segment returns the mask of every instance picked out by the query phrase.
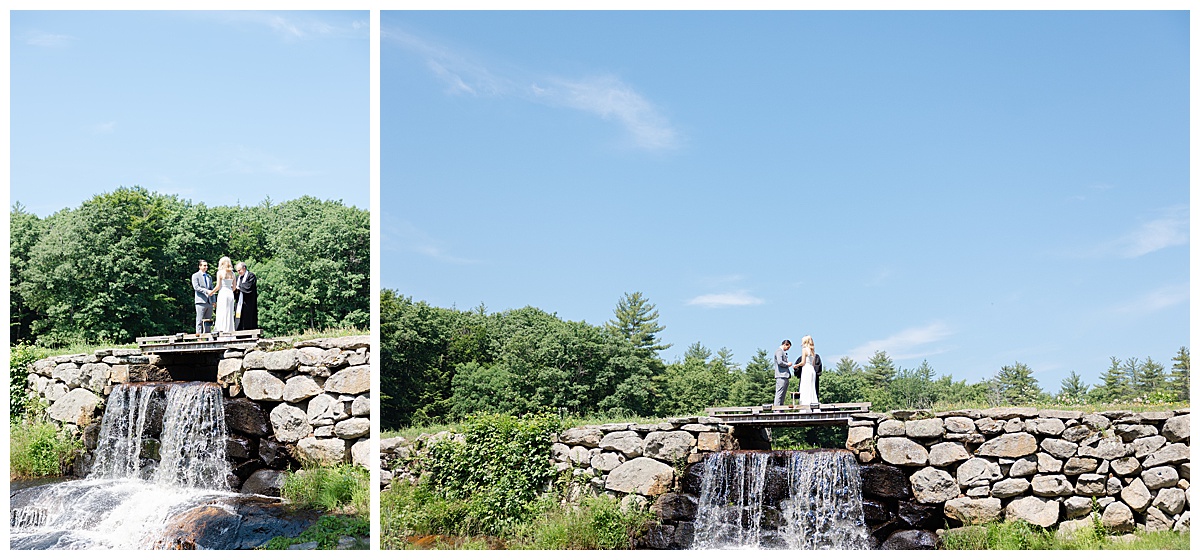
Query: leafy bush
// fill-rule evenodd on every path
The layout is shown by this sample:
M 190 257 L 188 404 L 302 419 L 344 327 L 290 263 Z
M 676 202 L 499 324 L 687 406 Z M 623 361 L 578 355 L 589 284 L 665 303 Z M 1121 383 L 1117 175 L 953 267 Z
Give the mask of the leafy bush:
M 333 467 L 312 467 L 293 473 L 286 477 L 282 490 L 283 497 L 294 505 L 305 508 L 317 508 L 330 511 L 368 516 L 370 507 L 370 484 L 368 472 L 361 467 L 350 465 L 341 465 Z
M 61 476 L 68 473 L 71 463 L 78 452 L 83 448 L 79 439 L 59 430 L 55 424 L 45 419 L 41 407 L 37 405 L 37 401 L 33 401 L 34 405 L 25 411 L 25 417 L 17 421 L 10 421 L 10 475 L 19 478 L 49 476 Z
M 28 395 L 26 388 L 28 374 L 28 366 L 34 362 L 46 356 L 46 350 L 29 345 L 19 344 L 11 348 L 10 361 L 10 422 L 14 419 L 19 419 L 24 415 L 28 400 Z

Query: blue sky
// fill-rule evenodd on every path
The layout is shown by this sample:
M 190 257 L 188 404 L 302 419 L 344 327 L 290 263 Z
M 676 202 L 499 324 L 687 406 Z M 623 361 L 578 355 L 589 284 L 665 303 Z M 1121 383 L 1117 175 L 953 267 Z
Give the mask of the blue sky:
M 624 292 L 642 291 L 659 310 L 668 361 L 679 357 L 691 342 L 732 349 L 741 364 L 759 349 L 810 334 L 828 365 L 846 354 L 862 362 L 880 348 L 908 368 L 927 360 L 938 373 L 978 381 L 1019 360 L 1031 366 L 1044 388 L 1054 391 L 1072 370 L 1094 383 L 1112 356 L 1168 361 L 1189 339 L 1189 22 L 1187 12 L 616 12 L 606 13 L 384 12 L 381 18 L 381 285 L 439 306 L 470 308 L 482 303 L 494 311 L 532 305 L 571 319 L 603 324 Z
M 13 11 L 10 15 L 11 75 L 11 202 L 18 202 L 41 217 L 122 186 L 136 185 L 210 205 L 255 205 L 268 197 L 277 202 L 309 195 L 366 209 L 370 206 L 369 12 L 137 12 Z

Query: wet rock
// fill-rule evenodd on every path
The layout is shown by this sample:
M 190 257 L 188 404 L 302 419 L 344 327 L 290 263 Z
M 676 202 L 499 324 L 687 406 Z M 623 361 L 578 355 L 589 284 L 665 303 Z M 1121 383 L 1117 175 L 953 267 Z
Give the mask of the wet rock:
M 241 492 L 245 494 L 257 494 L 276 497 L 280 496 L 280 493 L 288 473 L 283 471 L 267 469 L 260 469 L 251 474 L 244 482 L 242 486 Z
M 944 508 L 947 517 L 955 520 L 965 525 L 972 525 L 983 524 L 999 520 L 1001 512 L 1001 500 L 997 498 L 956 498 L 946 502 Z
M 694 539 L 694 524 L 691 522 L 681 521 L 676 524 L 672 544 L 672 548 L 685 549 L 690 549 Z
M 82 442 L 85 448 L 89 450 L 93 450 L 97 447 L 102 424 L 101 422 L 92 422 L 83 428 L 82 433 Z
M 264 438 L 259 440 L 258 451 L 258 457 L 262 460 L 265 465 L 274 469 L 281 469 L 286 467 L 290 461 L 290 456 L 286 448 L 273 440 Z
M 904 500 L 899 502 L 897 510 L 897 517 L 904 522 L 911 528 L 922 529 L 935 529 L 940 528 L 945 524 L 941 514 L 942 508 L 937 504 L 923 504 L 912 501 Z
M 886 504 L 876 500 L 864 499 L 862 503 L 863 504 L 864 520 L 868 525 L 873 525 L 889 520 L 891 516 L 887 508 Z
M 651 527 L 644 536 L 638 539 L 637 547 L 643 549 L 663 550 L 669 548 L 674 538 L 675 526 L 656 524 Z
M 254 456 L 256 440 L 235 434 L 230 434 L 227 438 L 226 453 L 229 458 L 235 460 L 244 460 L 249 459 Z
M 893 533 L 880 545 L 880 549 L 887 550 L 933 550 L 937 549 L 939 542 L 938 537 L 932 531 L 915 529 L 899 531 Z
M 860 467 L 862 481 L 862 489 L 864 496 L 873 496 L 885 498 L 906 498 L 911 496 L 909 482 L 901 469 L 890 465 L 873 464 Z
M 661 519 L 666 520 L 690 520 L 694 519 L 697 511 L 697 506 L 696 499 L 686 494 L 672 493 L 667 493 L 660 496 L 655 504 L 655 508 L 659 513 Z

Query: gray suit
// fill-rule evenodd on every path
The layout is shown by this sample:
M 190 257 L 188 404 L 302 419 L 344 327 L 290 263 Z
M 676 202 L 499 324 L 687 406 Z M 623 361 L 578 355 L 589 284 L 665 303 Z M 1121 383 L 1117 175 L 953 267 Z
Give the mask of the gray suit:
M 788 366 L 788 358 L 785 350 L 780 346 L 775 353 L 773 363 L 775 370 L 775 375 L 776 383 L 774 405 L 783 405 L 787 392 L 788 385 L 791 374 L 790 366 Z
M 207 294 L 212 289 L 213 285 L 211 278 L 207 273 L 198 271 L 193 274 L 191 279 L 193 288 L 195 293 L 196 321 L 196 334 L 211 332 L 214 297 Z

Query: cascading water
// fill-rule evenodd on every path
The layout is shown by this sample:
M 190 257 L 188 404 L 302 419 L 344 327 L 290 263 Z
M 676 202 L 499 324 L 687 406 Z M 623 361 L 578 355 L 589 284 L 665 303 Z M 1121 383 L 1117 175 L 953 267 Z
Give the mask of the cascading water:
M 212 383 L 118 384 L 107 401 L 93 468 L 86 479 L 34 487 L 14 493 L 11 498 L 10 547 L 14 549 L 153 548 L 171 545 L 158 541 L 164 530 L 175 517 L 203 505 L 228 509 L 221 499 L 237 495 L 228 491 L 227 475 L 231 469 L 226 457 L 226 431 L 220 387 Z
M 767 549 L 869 549 L 868 534 L 864 523 L 861 496 L 861 481 L 857 462 L 850 453 L 836 450 L 813 451 L 723 452 L 710 454 L 703 464 L 701 492 L 696 515 L 693 549 L 759 548 Z

